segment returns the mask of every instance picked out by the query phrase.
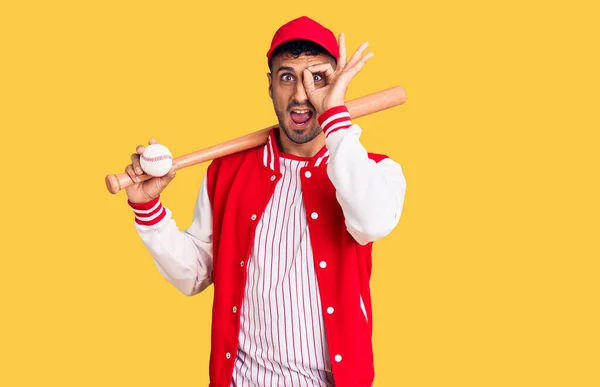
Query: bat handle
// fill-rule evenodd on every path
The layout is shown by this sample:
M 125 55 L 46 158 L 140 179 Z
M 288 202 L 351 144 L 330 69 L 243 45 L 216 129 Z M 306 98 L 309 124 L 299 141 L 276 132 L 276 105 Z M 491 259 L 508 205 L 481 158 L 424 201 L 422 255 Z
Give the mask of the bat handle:
M 122 189 L 123 189 L 135 183 L 131 179 L 129 175 L 125 173 L 116 175 L 114 174 L 107 175 L 105 178 L 106 187 L 111 194 L 116 194 Z M 148 180 L 152 178 L 152 176 L 147 174 L 143 174 L 138 176 L 140 178 L 140 182 Z

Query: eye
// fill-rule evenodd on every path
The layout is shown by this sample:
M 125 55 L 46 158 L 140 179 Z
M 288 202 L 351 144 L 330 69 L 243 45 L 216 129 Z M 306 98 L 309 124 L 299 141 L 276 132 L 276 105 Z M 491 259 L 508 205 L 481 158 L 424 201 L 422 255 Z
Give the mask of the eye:
M 283 74 L 281 77 L 282 80 L 286 82 L 289 82 L 293 80 L 295 78 L 290 74 Z
M 313 80 L 316 82 L 318 82 L 322 80 L 323 79 L 322 75 L 318 74 L 314 74 L 313 76 Z

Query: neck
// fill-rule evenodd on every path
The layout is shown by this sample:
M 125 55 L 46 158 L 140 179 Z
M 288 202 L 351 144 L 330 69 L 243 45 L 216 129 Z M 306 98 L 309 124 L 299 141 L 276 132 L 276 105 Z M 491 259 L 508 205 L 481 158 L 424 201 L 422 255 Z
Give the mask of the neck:
M 313 157 L 322 149 L 325 144 L 325 136 L 323 132 L 319 133 L 314 139 L 306 143 L 302 144 L 298 144 L 291 141 L 281 129 L 279 129 L 279 136 L 277 136 L 277 144 L 279 151 L 284 153 L 298 156 L 303 157 Z

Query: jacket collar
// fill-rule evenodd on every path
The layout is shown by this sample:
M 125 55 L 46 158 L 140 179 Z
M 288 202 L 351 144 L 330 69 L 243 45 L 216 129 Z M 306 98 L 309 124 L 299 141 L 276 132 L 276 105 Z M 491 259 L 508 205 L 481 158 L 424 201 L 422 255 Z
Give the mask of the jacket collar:
M 279 151 L 277 147 L 277 138 L 279 135 L 279 127 L 275 127 L 270 131 L 267 143 L 261 148 L 259 148 L 259 153 L 262 157 L 262 162 L 265 167 L 273 171 L 280 172 L 279 159 Z M 325 167 L 329 162 L 329 151 L 325 145 L 310 159 L 307 167 Z

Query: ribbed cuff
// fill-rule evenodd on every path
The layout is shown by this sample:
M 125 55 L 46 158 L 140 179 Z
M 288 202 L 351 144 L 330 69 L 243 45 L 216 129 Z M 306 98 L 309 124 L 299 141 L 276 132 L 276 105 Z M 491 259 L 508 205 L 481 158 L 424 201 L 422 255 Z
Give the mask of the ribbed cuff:
M 156 224 L 165 217 L 166 213 L 165 209 L 162 205 L 160 201 L 160 196 L 151 201 L 144 203 L 133 203 L 128 200 L 128 205 L 132 208 L 135 215 L 135 222 L 140 225 L 151 226 Z
M 342 105 L 328 109 L 318 117 L 318 121 L 327 138 L 330 134 L 339 130 L 348 129 L 352 124 L 350 115 L 348 110 L 345 105 Z

